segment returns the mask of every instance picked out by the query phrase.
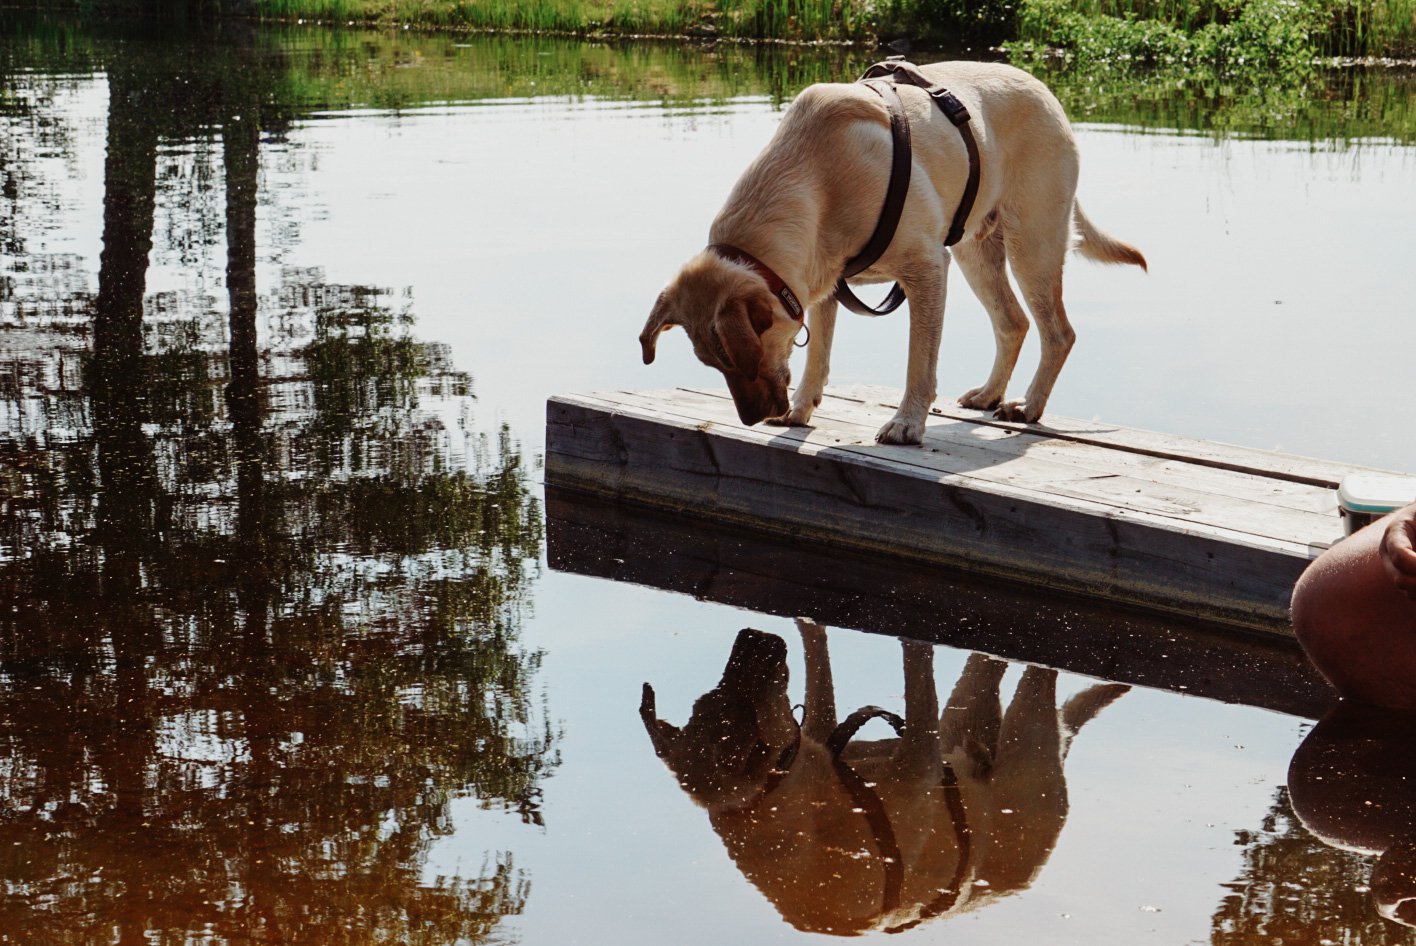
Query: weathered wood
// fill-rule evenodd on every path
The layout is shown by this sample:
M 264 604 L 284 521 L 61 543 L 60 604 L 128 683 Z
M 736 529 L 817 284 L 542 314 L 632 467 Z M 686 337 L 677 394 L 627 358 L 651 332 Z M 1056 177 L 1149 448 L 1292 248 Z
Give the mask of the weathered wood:
M 948 402 L 942 402 L 932 410 L 936 416 L 951 417 L 1004 429 L 1037 431 L 1056 439 L 1111 447 L 1138 454 L 1180 460 L 1189 464 L 1260 475 L 1271 479 L 1335 489 L 1342 476 L 1352 472 L 1371 472 L 1366 468 L 1349 464 L 1172 435 L 1102 423 L 1046 415 L 1038 426 L 994 419 L 990 413 L 970 410 Z M 889 407 L 892 412 L 898 405 L 899 392 L 888 388 L 860 385 L 835 394 L 840 398 Z
M 828 626 L 924 641 L 1136 685 L 1316 718 L 1331 706 L 1336 696 L 1306 661 L 1293 638 L 1241 633 L 1172 616 L 1163 616 L 1011 582 L 881 556 L 841 553 L 814 541 L 764 537 L 757 533 L 609 502 L 581 493 L 549 487 L 546 494 L 548 560 L 555 570 L 645 585 L 780 618 L 806 617 Z M 726 618 L 736 627 L 757 622 L 752 614 Z
M 1342 535 L 1329 486 L 1352 467 L 1052 417 L 1042 426 L 1008 425 L 977 412 L 949 409 L 931 417 L 922 447 L 875 445 L 872 435 L 893 409 L 889 398 L 871 389 L 865 397 L 826 397 L 810 428 L 743 427 L 728 398 L 717 392 L 677 391 L 561 396 L 548 402 L 547 477 L 551 483 L 755 528 L 1028 580 L 1082 594 L 1119 599 L 1148 607 L 1287 634 L 1287 603 L 1294 581 L 1310 559 Z

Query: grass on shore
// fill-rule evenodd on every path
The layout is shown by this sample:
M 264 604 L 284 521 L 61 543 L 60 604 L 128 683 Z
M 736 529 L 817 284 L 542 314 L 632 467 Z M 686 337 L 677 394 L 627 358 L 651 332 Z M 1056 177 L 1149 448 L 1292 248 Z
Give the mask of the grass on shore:
M 582 35 L 655 36 L 857 42 L 903 38 L 954 49 L 1002 44 L 1015 59 L 1063 58 L 1084 63 L 1215 68 L 1226 71 L 1308 71 L 1317 57 L 1416 58 L 1416 0 L 145 0 L 9 0 L 40 7 L 76 7 L 84 13 L 129 12 L 252 13 L 267 20 Z
M 686 35 L 807 40 L 863 40 L 902 36 L 933 41 L 991 43 L 1008 40 L 1010 52 L 1024 57 L 1054 50 L 1083 61 L 1104 60 L 1164 65 L 1202 63 L 1227 68 L 1295 68 L 1317 57 L 1416 56 L 1416 0 L 530 0 L 252 0 L 260 15 L 271 18 L 545 32 Z
M 725 101 L 744 96 L 764 96 L 780 106 L 811 82 L 838 81 L 860 73 L 880 52 L 860 46 L 801 48 L 768 44 L 696 44 L 640 42 L 584 42 L 568 38 L 531 38 L 492 34 L 457 36 L 407 30 L 273 28 L 258 32 L 263 68 L 255 73 L 218 32 L 195 28 L 202 68 L 266 82 L 271 117 L 356 108 L 399 110 L 430 105 L 535 97 L 649 102 L 675 112 L 717 108 Z M 1120 69 L 1108 62 L 1089 64 L 1049 57 L 1023 64 L 1050 85 L 1074 121 L 1171 130 L 1223 139 L 1232 136 L 1303 141 L 1347 150 L 1416 143 L 1416 69 L 1320 69 L 1299 74 L 1225 73 L 1202 65 L 1182 70 Z M 152 38 L 171 34 L 118 23 L 102 25 L 47 17 L 7 21 L 0 9 L 0 111 L 17 106 L 5 79 L 31 69 L 63 75 L 92 73 L 127 55 L 169 72 L 191 68 L 186 45 L 175 62 L 163 61 L 170 44 Z
M 562 33 L 603 33 L 668 36 L 698 35 L 737 38 L 864 41 L 874 37 L 874 21 L 868 12 L 873 0 L 474 0 L 256 0 L 255 5 L 261 16 L 286 20 L 294 19 L 439 27 Z
M 1229 71 L 1273 70 L 1287 72 L 1310 69 L 1316 57 L 1416 56 L 1416 0 L 1022 0 L 1018 10 L 1016 39 L 1007 44 L 1010 54 L 1024 58 L 1059 49 L 1065 57 L 1086 63 L 1134 63 L 1163 67 L 1201 64 Z

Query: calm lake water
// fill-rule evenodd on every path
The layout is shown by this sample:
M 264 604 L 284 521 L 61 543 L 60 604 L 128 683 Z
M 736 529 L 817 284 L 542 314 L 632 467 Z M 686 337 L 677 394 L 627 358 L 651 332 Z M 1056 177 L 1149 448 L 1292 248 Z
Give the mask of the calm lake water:
M 978 580 L 857 561 L 598 506 L 541 487 L 544 399 L 556 392 L 718 383 L 672 335 L 645 369 L 635 338 L 657 290 L 704 241 L 711 216 L 803 84 L 858 74 L 868 51 L 711 49 L 302 30 L 173 36 L 0 16 L 0 943 L 779 943 L 850 934 L 957 943 L 1400 943 L 1416 937 L 1378 911 L 1411 896 L 1416 818 L 1407 721 L 1324 715 L 1328 696 L 1292 650 Z M 1066 292 L 1080 339 L 1049 406 L 1057 413 L 1403 470 L 1416 470 L 1411 354 L 1416 348 L 1416 79 L 1410 71 L 1323 74 L 1293 87 L 1055 76 L 1078 129 L 1088 216 L 1147 253 L 1151 274 L 1073 264 Z M 840 326 L 834 381 L 902 384 L 904 314 Z M 939 371 L 944 394 L 977 385 L 992 356 L 987 316 L 956 280 Z M 872 719 L 835 764 L 821 744 L 833 721 L 872 703 L 911 719 L 943 717 L 944 739 L 921 748 Z

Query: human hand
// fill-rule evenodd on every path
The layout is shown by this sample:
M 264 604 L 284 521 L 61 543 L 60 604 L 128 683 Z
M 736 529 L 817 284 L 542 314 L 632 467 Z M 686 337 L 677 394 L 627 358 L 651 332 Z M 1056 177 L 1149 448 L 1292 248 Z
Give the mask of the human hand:
M 1383 568 L 1397 587 L 1409 598 L 1416 602 L 1416 503 L 1397 511 L 1385 529 L 1380 548 Z

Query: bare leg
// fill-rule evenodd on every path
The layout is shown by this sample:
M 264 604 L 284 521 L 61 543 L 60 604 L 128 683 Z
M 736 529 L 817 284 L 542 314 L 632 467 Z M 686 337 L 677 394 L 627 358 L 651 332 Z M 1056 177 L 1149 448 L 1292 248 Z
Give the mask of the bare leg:
M 821 743 L 825 743 L 837 726 L 837 718 L 832 675 L 825 628 L 804 618 L 797 618 L 796 623 L 803 642 L 805 665 L 805 689 L 802 732 L 804 737 Z
M 1008 666 L 1005 661 L 975 652 L 969 658 L 948 699 L 941 716 L 941 748 L 946 754 L 963 748 L 974 765 L 974 775 L 981 777 L 991 769 L 997 746 L 1002 715 L 999 686 Z
M 940 762 L 938 697 L 934 677 L 933 646 L 922 642 L 902 640 L 905 693 L 905 730 L 901 743 L 902 760 L 918 775 L 935 774 Z
M 935 260 L 921 268 L 919 272 L 900 280 L 910 303 L 910 322 L 907 375 L 904 396 L 895 416 L 880 429 L 876 436 L 877 442 L 891 444 L 917 444 L 922 441 L 927 415 L 936 395 L 938 354 L 942 332 L 949 251 L 940 245 Z
M 1384 569 L 1379 549 L 1384 531 L 1395 516 L 1384 517 L 1331 548 L 1308 567 L 1295 587 L 1292 602 L 1293 628 L 1311 661 L 1344 697 L 1388 708 L 1416 710 L 1416 604 L 1402 593 Z
M 1009 263 L 1039 331 L 1041 354 L 1039 366 L 1023 399 L 1001 403 L 996 414 L 1005 419 L 1034 423 L 1042 416 L 1058 376 L 1075 340 L 1075 334 L 1068 320 L 1062 300 L 1062 272 L 1070 236 L 1070 199 L 1065 213 L 1049 215 L 1055 219 L 1038 219 L 1035 214 L 1014 224 L 1010 219 L 1003 234 Z
M 1068 806 L 1061 754 L 1061 734 L 1055 702 L 1056 671 L 1030 666 L 1025 669 L 1003 718 L 996 764 L 992 772 L 994 827 L 987 858 L 980 868 L 980 876 L 990 881 L 995 891 L 1018 890 L 1030 883 L 1047 860 L 1064 823 Z
M 996 345 L 995 359 L 991 372 L 984 384 L 965 393 L 958 399 L 961 405 L 970 409 L 991 410 L 999 406 L 1004 396 L 1028 328 L 1027 318 L 1009 283 L 1006 269 L 1003 237 L 1000 229 L 995 229 L 981 241 L 966 240 L 954 247 L 954 255 L 970 287 L 988 311 L 993 327 Z
M 793 392 L 791 409 L 784 419 L 786 424 L 794 426 L 808 426 L 815 408 L 819 405 L 829 374 L 829 364 L 838 308 L 836 297 L 832 296 L 808 310 L 808 330 L 810 334 L 807 351 L 807 363 L 801 382 Z

